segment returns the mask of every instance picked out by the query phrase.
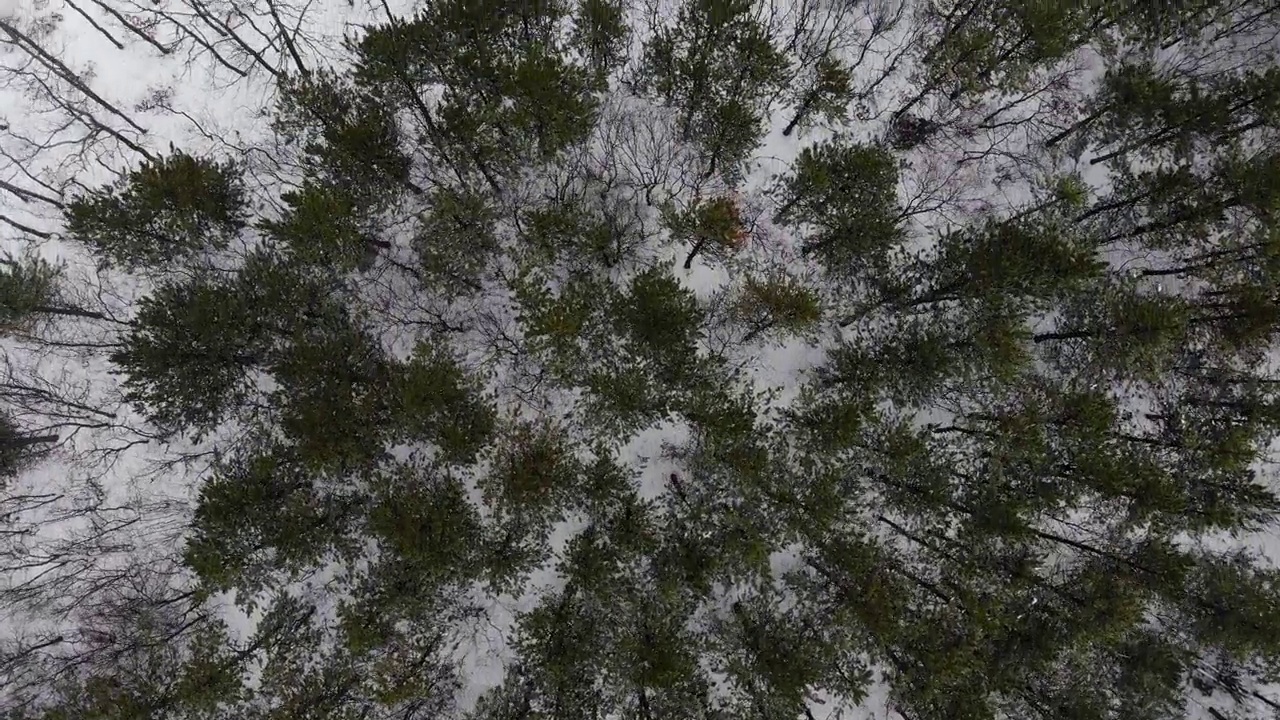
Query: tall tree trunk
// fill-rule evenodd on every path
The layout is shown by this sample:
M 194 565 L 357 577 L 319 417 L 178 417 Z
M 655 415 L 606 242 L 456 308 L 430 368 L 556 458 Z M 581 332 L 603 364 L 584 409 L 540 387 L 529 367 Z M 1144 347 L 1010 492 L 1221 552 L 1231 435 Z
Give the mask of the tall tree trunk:
M 1050 148 L 1054 147 L 1060 143 L 1069 136 L 1080 130 L 1084 129 L 1093 124 L 1110 110 L 1110 106 L 1104 106 L 1056 134 L 1045 141 L 1045 147 Z
M 798 125 L 808 114 L 813 103 L 816 99 L 817 95 L 816 91 L 811 91 L 806 96 L 788 124 L 784 129 L 782 133 L 784 137 L 789 137 Z
M 124 50 L 125 46 L 108 31 L 104 28 L 90 15 L 74 3 L 73 0 L 65 0 L 66 4 L 87 21 L 94 28 L 102 35 L 108 39 L 117 49 Z
M 20 449 L 35 445 L 56 443 L 60 439 L 58 435 L 54 434 L 47 435 L 14 437 L 0 440 L 0 448 L 7 449 Z
M 100 0 L 92 0 L 97 6 L 114 17 L 125 29 L 147 42 L 157 49 L 161 54 L 166 55 L 170 54 L 171 50 L 157 41 L 149 35 L 133 25 L 118 11 Z
M 306 77 L 310 72 L 303 62 L 292 37 L 279 14 L 276 7 L 274 0 L 267 0 L 267 6 L 271 15 L 277 26 L 282 41 L 297 66 L 299 72 Z

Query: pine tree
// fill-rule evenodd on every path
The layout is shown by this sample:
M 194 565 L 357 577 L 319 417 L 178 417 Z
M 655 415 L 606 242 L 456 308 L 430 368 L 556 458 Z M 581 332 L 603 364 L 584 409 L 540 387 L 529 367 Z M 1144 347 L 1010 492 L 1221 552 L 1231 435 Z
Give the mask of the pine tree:
M 59 436 L 53 433 L 35 434 L 23 431 L 13 419 L 0 415 L 0 490 L 10 480 L 28 467 L 35 461 L 50 450 L 52 445 L 60 440 Z
M 556 153 L 580 141 L 591 128 L 596 109 L 601 67 L 607 68 L 618 31 L 609 29 L 608 12 L 604 7 L 588 11 L 601 20 L 602 55 L 591 69 L 571 61 L 555 28 L 568 18 L 567 8 L 559 3 L 509 4 L 499 1 L 482 3 L 446 3 L 435 5 L 409 21 L 394 20 L 367 33 L 352 49 L 357 58 L 356 85 L 413 110 L 419 130 L 434 148 L 435 160 L 462 183 L 475 172 L 496 192 L 499 178 L 527 161 L 551 159 Z M 431 86 L 449 89 L 435 108 L 424 102 L 421 93 Z
M 774 46 L 766 28 L 753 15 L 752 3 L 745 0 L 697 0 L 681 4 L 672 21 L 654 29 L 653 37 L 645 44 L 643 65 L 637 72 L 640 88 L 679 112 L 681 140 L 692 143 L 699 149 L 708 177 L 718 172 L 729 178 L 739 177 L 744 162 L 759 143 L 764 132 L 765 104 L 785 80 L 790 60 Z
M 67 206 L 67 232 L 73 239 L 86 244 L 110 262 L 126 269 L 149 269 L 164 268 L 198 259 L 205 253 L 227 249 L 245 226 L 247 200 L 239 171 L 234 163 L 212 161 L 177 153 L 165 158 L 147 161 L 116 185 L 86 193 Z
M 36 314 L 43 312 L 48 312 L 60 304 L 58 300 L 59 289 L 58 285 L 60 269 L 42 258 L 34 257 L 10 258 L 0 263 L 0 310 L 3 314 L 0 324 L 4 329 L 4 334 L 26 331 Z
M 803 150 L 796 161 L 793 174 L 785 179 L 780 191 L 780 205 L 775 220 L 794 226 L 803 233 L 803 252 L 819 259 L 832 274 L 848 276 L 862 272 L 861 268 L 874 269 L 886 262 L 889 252 L 900 239 L 900 212 L 897 202 L 898 166 L 891 154 L 876 146 L 825 142 Z
M 790 136 L 796 128 L 816 125 L 820 118 L 828 122 L 841 123 L 847 119 L 847 107 L 853 95 L 851 71 L 835 58 L 824 54 L 815 62 L 809 85 L 798 94 L 795 113 L 783 131 L 783 136 Z

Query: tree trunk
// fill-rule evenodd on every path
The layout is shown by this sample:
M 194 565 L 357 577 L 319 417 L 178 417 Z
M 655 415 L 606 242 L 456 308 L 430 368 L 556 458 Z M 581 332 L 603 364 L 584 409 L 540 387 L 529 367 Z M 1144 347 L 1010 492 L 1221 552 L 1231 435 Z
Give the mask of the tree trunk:
M 166 56 L 171 53 L 170 49 L 161 44 L 141 30 L 134 26 L 121 14 L 113 8 L 99 0 L 91 0 L 104 11 L 110 14 L 124 27 L 132 33 L 150 44 Z
M 1072 134 L 1078 131 L 1086 128 L 1094 123 L 1109 111 L 1110 107 L 1103 107 L 1061 131 L 1045 141 L 1045 148 L 1051 148 L 1055 146 Z
M 267 5 L 269 11 L 279 30 L 282 41 L 298 68 L 299 73 L 305 76 L 311 74 L 303 62 L 294 42 L 276 8 L 274 0 L 268 0 Z
M 32 308 L 32 312 L 63 316 L 99 320 L 125 325 L 129 325 L 133 323 L 126 321 L 122 321 L 102 313 L 75 307 L 63 306 L 50 306 L 40 305 Z
M 108 31 L 104 28 L 91 16 L 78 6 L 71 0 L 65 0 L 66 4 L 86 20 L 94 28 L 105 37 L 119 50 L 125 50 L 125 46 L 120 42 Z
M 704 236 L 700 236 L 696 241 L 693 247 L 688 254 L 684 262 L 683 267 L 686 270 L 691 269 L 693 262 L 696 257 L 703 249 L 708 239 Z
M 7 449 L 20 449 L 39 444 L 49 444 L 58 442 L 59 436 L 55 434 L 48 435 L 17 437 L 0 440 L 0 448 Z
M 23 201 L 37 200 L 43 202 L 59 209 L 64 209 L 66 205 L 59 200 L 19 187 L 3 180 L 0 180 L 0 190 L 4 190 L 13 194 Z
M 1205 110 L 1198 113 L 1190 119 L 1174 127 L 1166 127 L 1135 142 L 1123 146 L 1107 154 L 1091 159 L 1090 164 L 1095 165 L 1108 161 L 1124 154 L 1171 138 L 1194 122 L 1204 117 L 1209 111 Z M 1232 115 L 1247 108 L 1258 100 L 1260 96 L 1253 96 L 1227 108 L 1227 114 Z M 1246 131 L 1250 127 L 1246 125 L 1240 132 Z
M 52 233 L 39 230 L 26 225 L 12 219 L 5 215 L 0 214 L 0 222 L 8 225 L 22 232 L 45 239 L 49 239 L 53 237 Z
M 223 23 L 209 14 L 208 10 L 204 8 L 200 2 L 192 2 L 191 6 L 198 17 L 222 36 L 232 40 L 259 65 L 265 69 L 277 79 L 281 79 L 283 75 L 281 71 L 268 63 L 261 53 L 255 50 L 242 38 Z
M 782 133 L 784 137 L 789 137 L 798 125 L 808 114 L 813 103 L 816 99 L 817 94 L 816 91 L 810 91 L 805 98 Z

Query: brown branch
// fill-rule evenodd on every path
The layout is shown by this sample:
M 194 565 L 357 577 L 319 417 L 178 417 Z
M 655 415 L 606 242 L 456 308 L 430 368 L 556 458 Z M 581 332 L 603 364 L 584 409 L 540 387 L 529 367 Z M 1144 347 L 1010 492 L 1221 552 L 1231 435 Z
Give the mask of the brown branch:
M 283 21 L 277 11 L 274 0 L 267 0 L 267 6 L 271 15 L 279 29 L 281 39 L 286 48 L 296 64 L 300 73 L 304 75 L 310 75 L 309 71 L 303 62 L 297 49 Z
M 262 54 L 252 48 L 248 43 L 225 24 L 212 17 L 199 2 L 194 2 L 190 5 L 199 18 L 224 37 L 230 38 L 248 55 L 261 66 L 278 79 L 283 78 L 283 73 L 266 61 Z
M 125 46 L 119 41 L 108 31 L 104 28 L 93 18 L 71 0 L 65 0 L 68 5 L 88 22 L 114 45 L 118 50 L 124 50 Z
M 0 189 L 9 192 L 25 202 L 32 200 L 37 200 L 45 203 L 60 209 L 64 209 L 65 205 L 61 201 L 12 184 L 0 179 Z
M 49 69 L 106 110 L 124 120 L 128 125 L 141 134 L 146 134 L 146 129 L 138 125 L 128 116 L 96 93 L 81 80 L 66 65 L 43 49 L 40 45 L 4 20 L 0 18 L 0 28 L 18 44 L 27 48 L 29 53 Z
M 104 11 L 116 18 L 124 28 L 150 44 L 166 56 L 171 53 L 170 49 L 163 45 L 135 26 L 119 12 L 113 8 L 99 0 L 90 0 Z
M 13 227 L 23 232 L 45 239 L 49 239 L 53 237 L 52 233 L 35 229 L 12 219 L 5 215 L 0 214 L 0 221 Z
M 100 320 L 125 325 L 129 325 L 133 323 L 127 321 L 123 321 L 99 312 L 68 306 L 51 306 L 42 305 L 31 308 L 35 312 L 71 317 Z
M 198 44 L 204 48 L 222 65 L 243 79 L 248 77 L 248 72 L 232 64 L 227 60 L 206 40 L 189 27 L 175 20 L 167 14 L 160 13 L 162 17 L 172 23 L 184 33 Z

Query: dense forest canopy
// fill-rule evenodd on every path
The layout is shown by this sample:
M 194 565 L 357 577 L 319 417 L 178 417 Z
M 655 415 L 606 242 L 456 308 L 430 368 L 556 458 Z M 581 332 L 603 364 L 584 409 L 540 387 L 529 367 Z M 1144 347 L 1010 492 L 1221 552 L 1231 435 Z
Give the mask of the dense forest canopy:
M 919 720 L 1263 719 L 1280 714 L 1280 568 L 1266 552 L 1280 517 L 1280 482 L 1273 445 L 1280 430 L 1280 6 L 1269 0 L 445 0 L 303 3 L 292 0 L 68 0 L 0 5 L 0 337 L 0 716 L 8 720 L 150 719 L 773 720 L 880 717 Z

